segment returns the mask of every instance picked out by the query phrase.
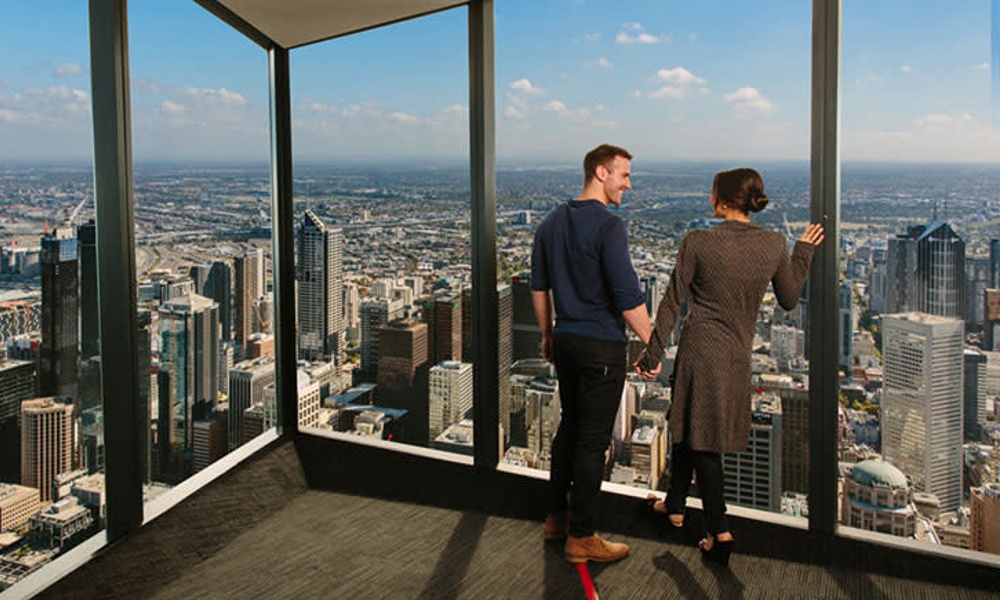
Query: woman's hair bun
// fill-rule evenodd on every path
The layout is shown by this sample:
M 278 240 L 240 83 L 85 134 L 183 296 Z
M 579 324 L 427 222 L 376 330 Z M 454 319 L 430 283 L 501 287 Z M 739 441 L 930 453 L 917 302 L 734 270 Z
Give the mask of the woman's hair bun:
M 767 195 L 762 193 L 755 194 L 753 190 L 748 197 L 746 203 L 747 210 L 751 212 L 758 212 L 764 209 L 769 204 L 769 199 Z

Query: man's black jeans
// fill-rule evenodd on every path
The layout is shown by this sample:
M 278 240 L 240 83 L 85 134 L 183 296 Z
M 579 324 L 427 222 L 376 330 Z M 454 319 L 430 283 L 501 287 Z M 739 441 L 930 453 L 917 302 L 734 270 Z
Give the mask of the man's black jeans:
M 571 506 L 570 535 L 577 537 L 593 535 L 605 462 L 605 455 L 620 402 L 626 374 L 626 343 L 567 335 L 556 335 L 554 339 L 555 363 L 558 375 L 561 418 L 558 431 L 553 441 L 551 462 L 549 514 L 559 514 Z

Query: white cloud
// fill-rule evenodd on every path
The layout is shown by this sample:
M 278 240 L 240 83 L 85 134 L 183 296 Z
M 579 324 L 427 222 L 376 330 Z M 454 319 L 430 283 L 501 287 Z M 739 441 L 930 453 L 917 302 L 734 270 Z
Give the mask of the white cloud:
M 599 41 L 602 37 L 601 33 L 597 32 L 593 33 L 585 33 L 580 40 L 585 43 L 593 43 Z
M 57 77 L 73 76 L 83 74 L 85 71 L 84 67 L 75 63 L 68 63 L 54 66 L 52 74 Z
M 597 65 L 604 68 L 610 68 L 614 66 L 612 61 L 604 57 L 600 57 L 597 62 Z
M 160 107 L 164 112 L 177 114 L 185 112 L 186 107 L 180 104 L 167 100 L 162 102 Z
M 991 67 L 990 66 L 989 62 L 983 62 L 973 67 L 977 70 L 987 70 Z
M 545 89 L 535 86 L 528 78 L 523 78 L 513 82 L 510 86 L 511 89 L 529 95 L 545 95 Z
M 524 113 L 513 106 L 509 106 L 505 108 L 503 113 L 505 117 L 512 119 L 519 120 L 524 118 Z
M 917 118 L 912 122 L 919 128 L 931 131 L 950 130 L 958 130 L 966 128 L 966 126 L 974 121 L 973 117 L 968 113 L 955 114 L 947 113 L 932 113 Z
M 395 122 L 408 125 L 418 124 L 422 121 L 418 117 L 402 112 L 394 112 L 389 115 L 391 120 Z
M 563 102 L 554 99 L 545 106 L 545 110 L 551 111 L 562 112 L 567 110 L 566 106 Z
M 908 65 L 904 65 L 901 69 L 902 73 L 906 74 L 910 74 L 912 73 L 912 69 L 913 68 Z
M 654 79 L 657 82 L 663 82 L 667 84 L 646 93 L 647 97 L 655 99 L 667 99 L 676 100 L 686 98 L 696 94 L 703 94 L 709 92 L 704 86 L 707 80 L 692 73 L 680 65 L 671 69 L 659 69 Z
M 646 32 L 641 24 L 637 22 L 631 23 L 623 23 L 621 31 L 617 34 L 615 39 L 617 43 L 626 45 L 633 44 L 655 44 L 669 41 L 669 36 L 665 35 L 656 35 Z
M 724 100 L 735 105 L 737 116 L 743 116 L 749 113 L 769 114 L 776 112 L 776 108 L 773 103 L 761 94 L 756 88 L 748 87 L 743 87 L 731 93 L 724 95 Z
M 679 66 L 672 69 L 659 69 L 657 72 L 657 78 L 662 81 L 682 86 L 693 84 L 705 84 L 705 79 L 695 75 L 683 67 Z
M 176 91 L 182 96 L 190 98 L 208 105 L 219 105 L 228 107 L 239 106 L 245 106 L 247 103 L 246 99 L 242 94 L 228 90 L 225 88 L 214 89 L 204 88 L 181 88 Z
M 670 86 L 664 86 L 659 89 L 647 93 L 647 97 L 655 99 L 668 99 L 675 100 L 682 99 L 690 95 L 688 89 L 682 87 Z

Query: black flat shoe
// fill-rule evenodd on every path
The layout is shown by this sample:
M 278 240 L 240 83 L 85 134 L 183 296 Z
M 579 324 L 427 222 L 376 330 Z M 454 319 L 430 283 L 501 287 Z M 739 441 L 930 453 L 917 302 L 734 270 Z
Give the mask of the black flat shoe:
M 684 512 L 670 512 L 666 509 L 665 500 L 660 500 L 655 495 L 651 495 L 646 498 L 646 504 L 649 511 L 651 513 L 655 516 L 666 516 L 668 521 L 673 528 L 682 528 L 684 525 Z M 662 502 L 664 505 L 664 510 L 659 510 L 655 507 Z M 672 518 L 674 516 L 679 516 L 682 518 L 678 521 Z
M 713 539 L 711 549 L 706 549 L 707 538 L 700 540 L 698 544 L 703 559 L 728 568 L 729 560 L 733 550 L 735 539 L 721 541 L 709 535 Z

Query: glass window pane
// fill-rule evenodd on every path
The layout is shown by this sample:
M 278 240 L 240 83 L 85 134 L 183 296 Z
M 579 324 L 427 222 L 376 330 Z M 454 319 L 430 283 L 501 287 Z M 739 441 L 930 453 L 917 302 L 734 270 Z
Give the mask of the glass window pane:
M 267 53 L 196 4 L 149 3 L 129 7 L 136 220 L 136 257 L 141 401 L 150 423 L 143 461 L 144 499 L 148 502 L 275 425 L 275 404 L 267 389 L 274 377 L 274 347 L 271 332 L 271 255 Z
M 501 376 L 501 422 L 504 426 L 505 463 L 549 470 L 551 444 L 560 421 L 560 392 L 555 369 L 540 358 L 540 334 L 531 301 L 530 254 L 535 229 L 553 208 L 579 195 L 583 182 L 582 161 L 585 153 L 603 142 L 623 146 L 632 153 L 632 188 L 612 211 L 627 225 L 631 258 L 652 317 L 666 292 L 681 240 L 689 231 L 716 226 L 708 198 L 714 174 L 724 168 L 747 166 L 760 170 L 772 205 L 752 218 L 763 227 L 788 236 L 790 244 L 803 231 L 809 215 L 808 164 L 811 12 L 808 2 L 768 6 L 714 2 L 688 6 L 577 3 L 569 7 L 553 3 L 498 3 L 498 121 L 500 166 L 498 180 L 498 241 L 499 279 L 511 297 L 500 313 L 511 333 L 506 370 Z M 769 290 L 761 304 L 752 343 L 752 422 L 745 450 L 724 456 L 726 497 L 733 504 L 799 516 L 808 515 L 808 382 L 808 328 L 806 291 L 794 311 L 782 311 Z M 633 373 L 628 376 L 612 431 L 605 480 L 663 493 L 671 472 L 670 375 L 681 334 L 680 322 L 671 333 L 660 379 L 648 383 Z M 629 360 L 634 360 L 642 344 L 630 333 Z M 726 19 L 713 18 L 714 11 L 726 12 Z
M 915 538 L 931 546 L 950 546 L 1000 554 L 1000 428 L 994 372 L 998 368 L 996 339 L 997 261 L 1000 235 L 993 206 L 1000 192 L 999 112 L 1000 6 L 996 0 L 942 5 L 888 1 L 844 4 L 843 77 L 843 163 L 841 270 L 841 438 L 841 524 L 890 535 Z
M 86 3 L 75 2 L 46 13 L 29 6 L 6 7 L 0 26 L 0 251 L 0 592 L 14 585 L 23 578 L 105 527 L 104 442 L 97 321 L 97 289 L 93 192 L 91 108 Z
M 312 397 L 306 409 L 300 397 L 300 427 L 316 433 L 333 432 L 433 448 L 472 456 L 473 363 L 468 334 L 471 292 L 468 115 L 467 13 L 461 8 L 292 51 L 296 221 L 297 323 L 301 388 Z

